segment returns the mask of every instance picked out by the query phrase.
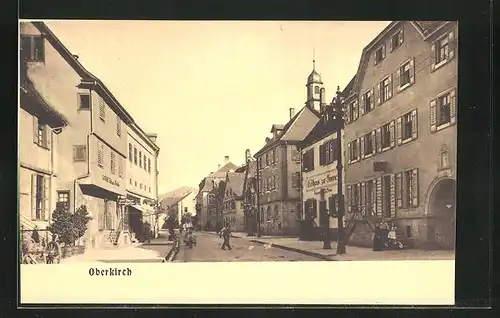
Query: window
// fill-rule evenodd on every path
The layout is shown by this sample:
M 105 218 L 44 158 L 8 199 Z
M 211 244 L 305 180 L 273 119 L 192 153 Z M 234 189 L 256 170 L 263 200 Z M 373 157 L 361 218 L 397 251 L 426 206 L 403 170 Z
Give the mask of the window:
M 374 138 L 374 131 L 368 133 L 363 136 L 364 147 L 363 152 L 364 150 L 364 156 L 369 156 L 373 154 L 374 152 L 375 147 L 374 146 L 375 141 Z
M 407 140 L 412 138 L 413 134 L 412 114 L 411 112 L 402 116 L 402 135 L 403 141 Z
M 115 174 L 116 172 L 116 161 L 115 163 L 116 156 L 114 151 L 111 151 L 110 156 L 110 170 L 112 174 Z
M 447 150 L 443 150 L 440 152 L 439 159 L 440 165 L 440 169 L 446 169 L 450 167 L 449 164 L 449 157 L 448 152 Z
M 86 160 L 87 151 L 86 150 L 86 145 L 74 145 L 73 148 L 73 158 L 74 162 L 85 162 Z
M 330 216 L 335 217 L 339 216 L 338 215 L 338 195 L 336 194 L 331 196 L 330 196 L 328 200 L 328 204 L 329 208 Z
M 450 122 L 450 94 L 445 94 L 438 99 L 438 115 L 437 120 L 438 126 L 446 124 Z
M 391 136 L 390 129 L 390 123 L 386 123 L 388 124 L 383 125 L 381 131 L 381 145 L 382 149 L 385 149 L 390 147 Z
M 79 93 L 78 95 L 79 105 L 79 109 L 90 109 L 91 103 L 90 94 L 86 93 Z
M 117 135 L 120 136 L 121 136 L 121 120 L 117 114 Z
M 42 147 L 47 148 L 49 147 L 50 139 L 50 135 L 51 131 L 48 127 L 43 121 L 36 117 L 33 117 L 34 125 L 34 135 L 33 137 L 36 144 Z
M 47 202 L 48 204 L 49 190 L 49 178 L 42 175 L 36 174 L 32 174 L 32 195 L 34 196 L 33 201 L 33 216 L 34 220 L 46 220 L 46 212 L 49 212 Z
M 405 208 L 418 207 L 418 169 L 411 170 L 405 171 L 396 174 L 397 202 L 398 208 Z
M 315 86 L 314 88 L 314 92 L 315 94 L 319 94 L 320 92 L 320 90 L 319 86 Z
M 231 209 L 235 209 L 236 207 L 235 201 L 232 201 L 231 204 Z
M 267 178 L 266 187 L 266 191 L 270 191 L 272 186 L 272 178 L 270 177 Z
M 146 159 L 146 155 L 144 155 L 143 164 L 144 162 L 143 167 L 146 172 L 147 170 Z
M 382 61 L 385 57 L 385 45 L 382 46 L 376 50 L 375 55 L 375 64 L 377 64 Z
M 351 122 L 355 121 L 358 117 L 358 104 L 356 100 L 349 104 L 349 121 Z
M 296 172 L 292 173 L 292 188 L 296 189 L 300 189 L 301 185 L 300 186 L 300 181 L 301 173 L 299 172 Z
M 351 162 L 353 162 L 359 159 L 359 143 L 357 139 L 355 140 L 354 140 L 349 143 L 348 144 L 348 150 L 350 161 Z
M 309 149 L 311 150 L 306 151 L 303 156 L 303 171 L 306 172 L 314 170 L 314 149 Z
M 139 167 L 142 168 L 142 153 L 143 152 L 139 151 Z
M 328 165 L 332 163 L 336 160 L 337 156 L 337 154 L 336 139 L 328 141 L 322 145 L 321 144 L 319 150 L 320 152 L 320 165 Z
M 97 147 L 98 162 L 98 166 L 103 167 L 104 163 L 104 159 L 103 155 L 104 151 L 104 145 L 100 142 L 99 141 Z
M 133 159 L 132 152 L 133 154 L 133 149 L 131 144 L 129 142 L 129 160 L 131 163 Z
M 57 192 L 58 196 L 57 203 L 61 206 L 67 211 L 69 211 L 69 203 L 70 205 L 69 196 L 70 191 L 59 191 Z
M 394 34 L 391 38 L 391 43 L 390 41 L 391 47 L 390 45 L 391 52 L 400 46 L 401 46 L 404 40 L 404 36 L 403 29 L 401 29 L 398 33 Z
M 20 47 L 21 45 L 21 55 L 26 61 L 31 62 L 44 62 L 44 40 L 42 36 L 32 35 L 30 36 L 26 35 L 22 35 L 20 40 L 21 40 Z
M 138 162 L 137 159 L 137 148 L 134 147 L 134 163 L 136 166 Z
M 372 90 L 370 90 L 368 91 L 362 95 L 362 114 L 368 113 L 369 112 L 373 109 Z
M 99 98 L 99 116 L 101 120 L 105 121 L 106 117 L 106 104 L 103 98 Z
M 132 179 L 130 177 L 129 182 L 129 184 L 133 185 L 132 184 Z
M 391 177 L 392 176 L 388 175 L 382 177 L 382 208 L 383 216 L 388 217 L 392 216 L 391 215 Z
M 448 37 L 447 35 L 439 39 L 436 43 L 436 63 L 438 64 L 447 60 L 449 56 L 449 48 Z
M 152 159 L 148 158 L 148 172 L 151 173 L 151 160 Z
M 410 61 L 408 61 L 400 67 L 400 87 L 410 84 Z
M 430 126 L 431 132 L 445 128 L 455 123 L 456 121 L 456 93 L 455 89 L 454 89 L 430 101 Z
M 391 77 L 392 76 L 389 76 L 381 81 L 380 86 L 380 98 L 382 103 L 386 101 L 392 97 Z
M 271 189 L 276 190 L 277 188 L 277 177 L 275 174 L 273 177 L 273 188 Z
M 276 163 L 277 159 L 276 161 L 276 149 L 275 147 L 272 151 L 272 163 Z
M 397 119 L 396 123 L 397 127 L 398 141 L 398 146 L 406 142 L 417 138 L 418 127 L 417 124 L 417 110 L 415 109 L 410 112 L 405 114 Z
M 353 211 L 358 211 L 359 207 L 360 200 L 359 193 L 359 184 L 353 184 L 351 188 L 351 209 L 355 210 Z
M 123 177 L 124 169 L 123 161 L 124 163 L 124 161 L 122 157 L 120 156 L 118 156 L 118 175 L 119 177 Z

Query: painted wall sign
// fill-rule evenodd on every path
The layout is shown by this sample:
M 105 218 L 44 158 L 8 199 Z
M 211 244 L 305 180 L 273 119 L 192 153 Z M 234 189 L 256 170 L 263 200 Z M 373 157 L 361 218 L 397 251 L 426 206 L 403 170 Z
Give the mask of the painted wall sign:
M 306 178 L 306 191 L 312 191 L 323 188 L 328 187 L 330 187 L 336 184 L 337 184 L 337 173 L 332 171 L 330 171 L 325 173 L 309 177 Z
M 103 174 L 102 179 L 105 181 L 111 184 L 112 185 L 116 186 L 120 186 L 119 182 L 116 180 L 114 180 L 109 177 L 105 175 L 104 176 Z

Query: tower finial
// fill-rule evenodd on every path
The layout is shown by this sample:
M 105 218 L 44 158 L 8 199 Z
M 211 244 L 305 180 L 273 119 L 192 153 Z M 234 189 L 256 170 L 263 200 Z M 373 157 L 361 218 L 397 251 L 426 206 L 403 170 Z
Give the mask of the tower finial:
M 313 70 L 315 70 L 315 50 L 313 47 Z

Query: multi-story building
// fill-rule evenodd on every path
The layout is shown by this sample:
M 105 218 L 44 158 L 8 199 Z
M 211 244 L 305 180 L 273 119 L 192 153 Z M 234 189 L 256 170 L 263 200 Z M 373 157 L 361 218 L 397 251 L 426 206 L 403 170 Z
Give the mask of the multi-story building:
M 334 122 L 333 110 L 331 106 L 327 106 L 322 113 L 321 118 L 307 136 L 300 144 L 302 158 L 301 193 L 302 202 L 304 203 L 304 208 L 300 219 L 305 220 L 302 237 L 319 238 L 319 233 L 324 231 L 328 225 L 328 230 L 331 238 L 336 239 L 338 225 L 337 221 L 338 201 L 337 195 L 338 191 L 338 172 L 337 168 L 338 158 L 338 125 Z M 305 225 L 311 225 L 309 228 Z
M 199 183 L 199 190 L 196 196 L 196 211 L 200 224 L 203 229 L 213 229 L 218 222 L 220 221 L 217 216 L 217 211 L 215 202 L 215 196 L 218 192 L 218 186 L 221 181 L 225 181 L 227 172 L 231 172 L 238 168 L 236 165 L 229 161 L 229 156 L 225 156 L 223 166 L 219 165 L 216 172 L 212 172 Z
M 256 162 L 252 157 L 249 149 L 247 149 L 245 155 L 246 166 L 244 172 L 245 174 L 243 186 L 243 194 L 242 192 L 243 200 L 244 224 L 244 231 L 248 233 L 249 235 L 253 235 L 257 233 L 257 210 L 257 166 Z
M 244 230 L 244 222 L 243 199 L 243 190 L 244 180 L 245 176 L 244 169 L 240 169 L 240 172 L 228 172 L 226 177 L 225 184 L 225 189 L 223 198 L 222 203 L 223 207 L 222 212 L 223 218 L 230 224 L 234 231 L 240 232 Z
M 314 68 L 307 80 L 307 99 L 304 107 L 295 115 L 295 110 L 291 107 L 289 121 L 284 125 L 273 125 L 271 129 L 272 138 L 266 138 L 266 145 L 253 156 L 257 159 L 258 200 L 260 228 L 265 234 L 288 235 L 298 235 L 300 225 L 298 216 L 301 210 L 300 187 L 301 162 L 300 153 L 297 146 L 310 132 L 319 120 L 321 111 L 326 107 L 325 98 L 325 92 L 321 78 Z
M 57 169 L 57 182 L 52 186 L 57 195 L 54 200 L 65 204 L 72 213 L 81 206 L 86 207 L 92 219 L 89 223 L 84 239 L 89 247 L 116 242 L 122 229 L 124 216 L 123 205 L 119 204 L 119 198 L 124 197 L 126 193 L 126 187 L 127 127 L 135 123 L 130 115 L 102 82 L 82 66 L 77 55 L 72 54 L 43 22 L 22 22 L 21 27 L 21 46 L 24 52 L 29 52 L 27 67 L 27 76 L 44 100 L 65 116 L 70 124 L 58 137 L 57 146 L 53 145 L 56 154 L 54 158 Z
M 159 153 L 159 148 L 156 143 L 157 134 L 147 134 L 135 123 L 131 123 L 127 128 L 128 155 L 126 193 L 127 199 L 135 203 L 126 207 L 127 216 L 125 221 L 129 223 L 131 230 L 135 233 L 140 233 L 143 222 L 147 222 L 151 225 L 155 236 L 158 232 L 160 226 L 159 221 L 160 215 L 158 215 L 158 172 L 157 161 Z
M 455 207 L 457 115 L 456 109 L 458 74 L 457 66 L 458 30 L 456 22 L 423 21 L 393 22 L 364 48 L 352 88 L 345 96 L 347 108 L 347 124 L 345 128 L 347 201 L 347 213 L 359 212 L 365 220 L 372 223 L 381 218 L 394 222 L 398 239 L 418 246 L 430 244 L 453 249 L 455 241 Z M 351 241 L 361 244 L 371 245 L 373 235 L 367 225 L 359 224 L 351 237 Z
M 52 213 L 56 209 L 57 191 L 57 180 L 58 170 L 57 159 L 58 136 L 68 124 L 67 118 L 59 112 L 44 99 L 34 86 L 27 73 L 29 67 L 33 67 L 33 63 L 43 63 L 43 51 L 34 50 L 37 47 L 25 41 L 39 41 L 39 37 L 27 37 L 28 31 L 24 27 L 25 35 L 23 42 L 25 45 L 22 49 L 20 63 L 20 97 L 19 120 L 19 151 L 18 155 L 19 161 L 19 199 L 20 223 L 23 231 L 30 236 L 32 229 L 45 230 L 50 222 Z M 45 235 L 46 240 L 49 235 Z

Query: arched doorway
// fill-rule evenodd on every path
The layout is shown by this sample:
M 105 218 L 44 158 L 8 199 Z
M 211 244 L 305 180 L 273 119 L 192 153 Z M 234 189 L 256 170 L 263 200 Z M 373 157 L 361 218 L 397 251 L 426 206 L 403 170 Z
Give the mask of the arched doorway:
M 429 213 L 435 217 L 433 236 L 434 234 L 434 242 L 440 247 L 446 249 L 455 249 L 456 225 L 456 181 L 449 178 L 444 178 L 437 182 L 432 191 L 429 203 Z

